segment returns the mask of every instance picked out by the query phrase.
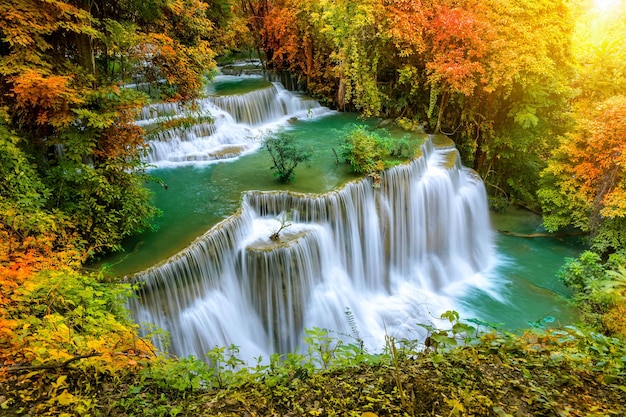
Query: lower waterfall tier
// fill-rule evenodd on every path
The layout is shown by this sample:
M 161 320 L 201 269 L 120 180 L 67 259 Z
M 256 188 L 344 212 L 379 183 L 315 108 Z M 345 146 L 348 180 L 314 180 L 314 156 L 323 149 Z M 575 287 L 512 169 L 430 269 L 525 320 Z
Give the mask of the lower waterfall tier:
M 301 343 L 305 329 L 326 328 L 340 338 L 349 339 L 356 329 L 368 348 L 377 349 L 383 347 L 385 335 L 418 339 L 424 336 L 418 323 L 430 323 L 444 311 L 455 307 L 452 295 L 464 286 L 489 283 L 485 277 L 494 263 L 495 254 L 484 185 L 473 172 L 461 166 L 456 149 L 447 142 L 429 140 L 422 147 L 422 157 L 384 172 L 378 189 L 368 178 L 349 183 L 340 190 L 318 195 L 283 192 L 250 192 L 244 195 L 240 211 L 216 226 L 179 253 L 162 264 L 135 275 L 132 280 L 143 283 L 136 299 L 129 301 L 135 321 L 152 323 L 170 334 L 170 351 L 179 356 L 191 355 L 202 357 L 215 346 L 238 345 L 244 358 L 267 357 L 273 352 L 283 353 L 295 350 Z M 280 232 L 278 241 L 269 238 L 284 225 L 287 212 L 291 223 Z

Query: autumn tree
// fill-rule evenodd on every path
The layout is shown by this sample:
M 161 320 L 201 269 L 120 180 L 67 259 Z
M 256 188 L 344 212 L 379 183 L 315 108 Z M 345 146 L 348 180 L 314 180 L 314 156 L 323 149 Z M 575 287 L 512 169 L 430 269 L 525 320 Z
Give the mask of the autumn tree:
M 595 246 L 601 250 L 614 250 L 626 246 L 626 222 L 626 144 L 624 140 L 626 136 L 626 96 L 613 96 L 603 102 L 578 121 L 576 130 L 567 136 L 556 150 L 544 174 L 544 186 L 540 192 L 544 209 L 544 223 L 549 231 L 572 225 L 584 231 L 589 231 L 596 237 Z
M 336 62 L 333 57 L 334 46 L 324 30 L 325 9 L 328 2 L 284 0 L 273 2 L 264 20 L 261 34 L 268 58 L 267 67 L 273 70 L 287 70 L 305 82 L 307 89 L 310 93 L 324 102 L 336 105 L 336 98 L 339 82 L 336 76 Z
M 473 95 L 475 90 L 486 80 L 485 56 L 488 52 L 491 28 L 489 22 L 482 20 L 481 15 L 485 13 L 481 4 L 467 4 L 462 7 L 449 5 L 444 2 L 434 5 L 427 13 L 428 17 L 428 24 L 425 28 L 427 49 L 426 56 L 427 83 L 430 90 L 430 98 L 428 112 L 429 119 L 433 116 L 434 108 L 438 107 L 433 130 L 436 134 L 441 132 L 444 114 L 449 102 L 454 96 L 467 97 Z
M 451 135 L 462 153 L 464 161 L 469 164 L 482 176 L 491 192 L 508 202 L 514 201 L 536 207 L 535 192 L 538 186 L 539 174 L 556 136 L 563 133 L 567 127 L 568 100 L 571 95 L 569 86 L 572 64 L 569 48 L 573 24 L 569 10 L 563 1 L 535 0 L 523 4 L 500 0 L 493 0 L 474 6 L 469 0 L 464 7 L 469 9 L 463 15 L 473 25 L 471 30 L 463 32 L 467 38 L 462 42 L 473 46 L 461 56 L 469 58 L 459 61 L 458 67 L 446 62 L 444 47 L 442 60 L 445 75 L 448 68 L 457 69 L 456 78 L 447 78 L 455 83 L 456 90 L 437 120 L 443 132 Z M 436 104 L 438 111 L 442 111 L 441 100 Z M 480 38 L 471 42 L 473 35 Z
M 574 102 L 576 109 L 583 111 L 610 97 L 626 93 L 626 62 L 625 58 L 626 42 L 624 35 L 624 25 L 626 25 L 626 4 L 618 1 L 609 11 L 601 11 L 594 7 L 592 2 L 583 2 L 581 7 L 578 11 L 576 29 L 573 36 L 572 49 L 576 64 L 576 71 L 572 81 L 573 86 L 578 93 Z
M 554 230 L 571 226 L 590 233 L 592 246 L 601 253 L 623 249 L 625 244 L 626 186 L 624 151 L 624 139 L 626 135 L 626 79 L 624 62 L 626 46 L 626 40 L 623 35 L 623 28 L 626 23 L 626 5 L 618 6 L 609 13 L 599 13 L 590 5 L 580 11 L 572 49 L 577 63 L 573 84 L 576 88 L 577 94 L 573 101 L 574 116 L 576 120 L 575 128 L 567 134 L 562 136 L 542 177 L 542 186 L 539 194 L 544 208 L 544 222 L 547 229 Z
M 32 175 L 47 191 L 40 193 L 40 209 L 64 221 L 51 228 L 66 237 L 73 236 L 75 245 L 92 254 L 118 248 L 122 238 L 149 227 L 156 210 L 150 206 L 150 193 L 142 186 L 146 179 L 142 158 L 145 148 L 142 129 L 133 123 L 139 109 L 146 103 L 145 93 L 122 86 L 133 81 L 152 85 L 161 99 L 190 101 L 197 97 L 204 78 L 215 65 L 210 44 L 213 26 L 209 18 L 208 3 L 197 0 L 171 0 L 155 2 L 121 2 L 10 0 L 0 4 L 0 105 L 4 110 L 1 124 L 18 139 L 11 141 L 33 168 Z M 1 213 L 5 227 L 11 224 L 7 213 Z M 16 237 L 21 234 L 15 229 L 7 233 Z
M 427 131 L 446 133 L 454 139 L 465 161 L 480 173 L 492 192 L 508 202 L 517 201 L 537 207 L 535 194 L 541 170 L 557 137 L 568 129 L 568 101 L 571 97 L 572 60 L 569 52 L 573 21 L 567 2 L 559 0 L 533 0 L 523 4 L 506 0 L 451 0 L 412 2 L 401 1 L 359 0 L 300 2 L 283 0 L 271 3 L 262 34 L 273 53 L 273 62 L 307 78 L 309 91 L 326 97 L 337 108 L 359 111 L 368 116 L 403 117 L 425 127 Z

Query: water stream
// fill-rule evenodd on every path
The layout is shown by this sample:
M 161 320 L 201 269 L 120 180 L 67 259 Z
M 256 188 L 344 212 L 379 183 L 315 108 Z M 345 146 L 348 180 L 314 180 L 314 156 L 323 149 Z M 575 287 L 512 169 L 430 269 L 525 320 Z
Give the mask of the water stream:
M 158 206 L 164 211 L 159 230 L 126 242 L 128 252 L 107 260 L 115 272 L 145 284 L 129 305 L 135 321 L 153 323 L 171 334 L 171 353 L 201 357 L 212 347 L 236 344 L 245 359 L 292 351 L 301 343 L 304 330 L 314 327 L 327 328 L 339 337 L 350 337 L 356 328 L 368 348 L 377 349 L 384 345 L 384 335 L 421 339 L 425 333 L 416 323 L 430 323 L 447 309 L 457 309 L 462 315 L 516 327 L 549 314 L 567 322 L 572 314 L 557 297 L 566 291 L 552 279 L 548 285 L 516 277 L 520 265 L 499 248 L 507 242 L 493 232 L 483 184 L 473 171 L 463 167 L 453 143 L 441 138 L 415 137 L 423 141 L 421 158 L 384 172 L 379 189 L 367 178 L 355 178 L 344 164 L 338 164 L 332 148 L 340 145 L 337 130 L 350 123 L 373 124 L 377 121 L 357 121 L 354 115 L 334 113 L 315 102 L 257 77 L 221 77 L 210 87 L 212 95 L 198 103 L 199 111 L 211 115 L 215 121 L 185 129 L 159 133 L 150 145 L 153 150 L 148 160 L 158 168 L 152 172 L 168 184 L 167 190 L 155 188 Z M 268 155 L 258 149 L 265 133 L 281 128 L 291 130 L 302 143 L 314 145 L 318 153 L 310 167 L 298 167 L 294 183 L 282 186 L 272 179 Z M 182 110 L 170 104 L 148 107 L 139 123 L 151 125 L 159 118 L 178 117 Z M 284 215 L 289 212 L 291 225 L 282 231 L 280 242 L 271 241 L 268 237 L 279 228 Z M 578 248 L 574 245 L 564 251 L 573 257 Z

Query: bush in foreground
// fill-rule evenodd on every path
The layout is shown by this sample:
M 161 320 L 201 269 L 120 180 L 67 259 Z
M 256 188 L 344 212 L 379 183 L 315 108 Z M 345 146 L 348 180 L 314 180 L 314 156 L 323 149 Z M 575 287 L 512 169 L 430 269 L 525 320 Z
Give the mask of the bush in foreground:
M 244 367 L 235 346 L 215 348 L 207 356 L 208 363 L 195 358 L 170 359 L 159 357 L 138 364 L 132 372 L 110 369 L 106 372 L 95 372 L 88 358 L 77 360 L 71 366 L 43 367 L 25 372 L 9 371 L 9 384 L 1 384 L 2 411 L 9 416 L 25 415 L 188 416 L 458 416 L 602 416 L 623 415 L 626 410 L 626 349 L 622 340 L 574 328 L 546 329 L 539 326 L 520 336 L 492 330 L 481 334 L 478 329 L 460 321 L 453 311 L 444 316 L 450 321 L 450 329 L 440 330 L 429 327 L 429 348 L 418 342 L 388 338 L 385 349 L 378 355 L 364 351 L 357 338 L 353 344 L 342 342 L 321 328 L 307 331 L 306 346 L 301 354 L 274 355 L 266 361 Z M 27 377 L 31 383 L 25 384 L 16 380 Z M 44 378 L 51 384 L 41 385 Z

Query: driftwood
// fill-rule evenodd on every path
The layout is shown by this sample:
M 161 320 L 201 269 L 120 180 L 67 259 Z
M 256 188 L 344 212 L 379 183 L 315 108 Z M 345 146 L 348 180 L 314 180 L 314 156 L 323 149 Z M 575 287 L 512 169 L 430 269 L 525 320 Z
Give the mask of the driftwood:
M 542 237 L 555 238 L 560 239 L 566 237 L 579 236 L 587 234 L 586 232 L 582 232 L 560 233 L 538 232 L 534 233 L 519 233 L 506 230 L 498 230 L 498 232 L 504 234 L 516 237 L 529 238 L 537 238 Z
M 91 353 L 80 355 L 75 356 L 63 362 L 59 363 L 39 365 L 21 365 L 6 367 L 5 370 L 11 373 L 14 372 L 26 371 L 39 370 L 50 370 L 62 368 L 65 368 L 72 363 L 78 360 L 102 355 L 101 353 L 95 352 L 91 352 Z

